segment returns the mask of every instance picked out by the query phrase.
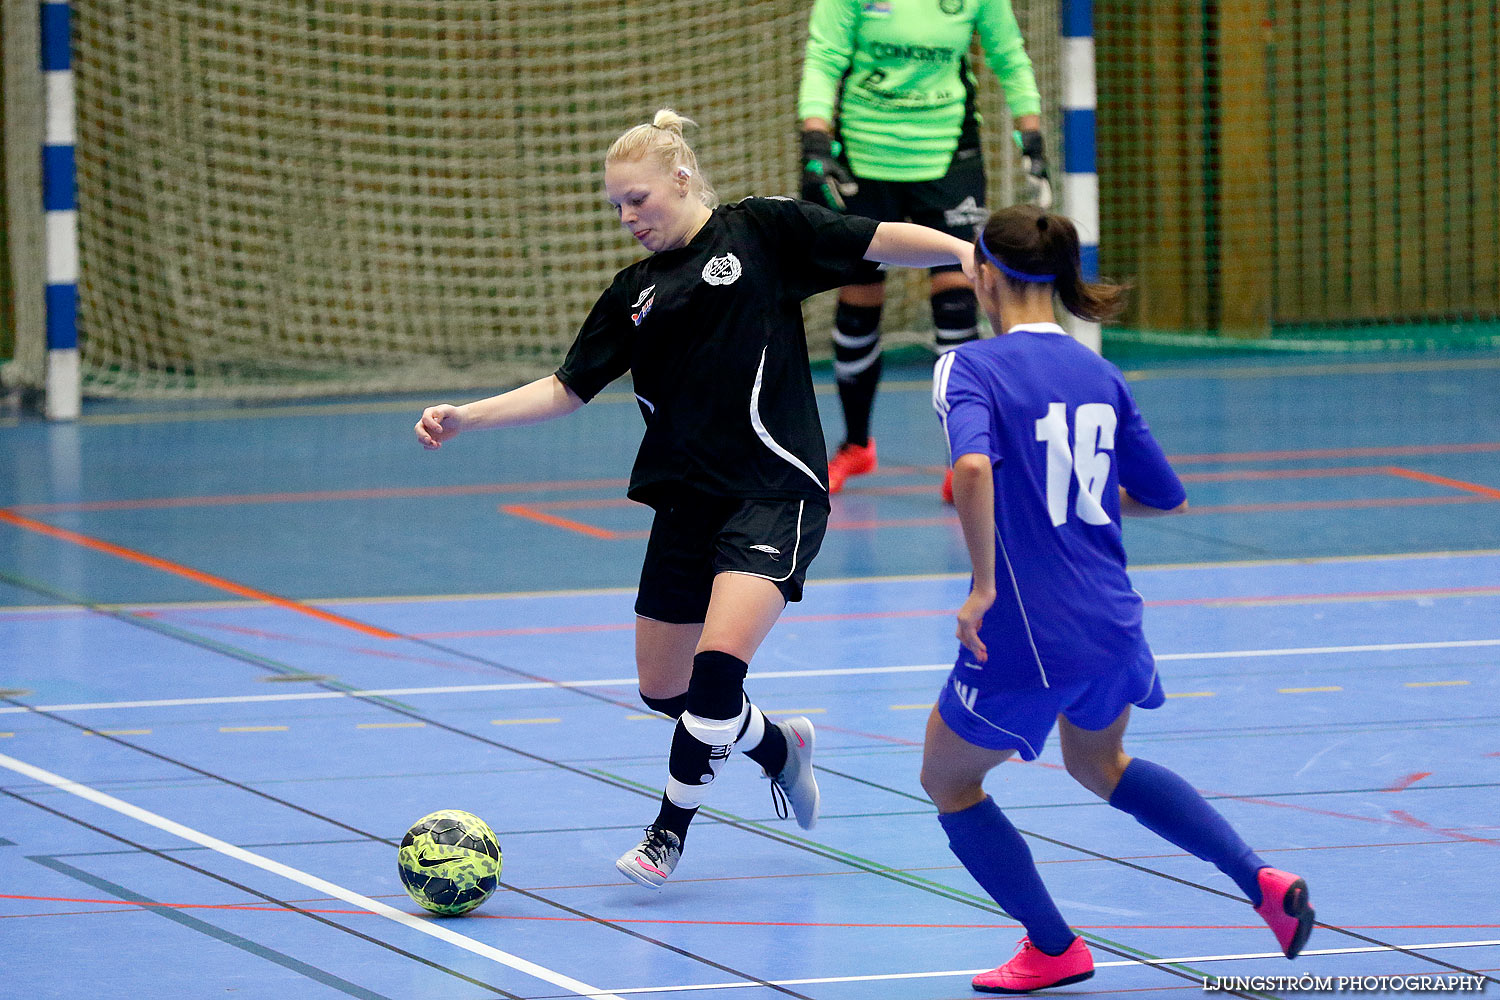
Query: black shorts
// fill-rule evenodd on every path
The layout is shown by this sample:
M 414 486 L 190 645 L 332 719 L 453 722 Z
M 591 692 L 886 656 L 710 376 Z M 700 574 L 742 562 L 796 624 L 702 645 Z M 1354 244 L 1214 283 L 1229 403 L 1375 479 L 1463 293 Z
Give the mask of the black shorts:
M 973 241 L 979 228 L 987 221 L 986 198 L 986 178 L 980 148 L 975 147 L 956 151 L 946 174 L 938 179 L 922 182 L 873 180 L 856 177 L 860 190 L 846 198 L 846 213 L 867 217 L 880 222 L 908 221 L 933 228 L 967 241 Z M 884 280 L 884 272 L 871 262 L 853 283 L 876 283 Z M 933 266 L 932 273 L 959 270 L 959 264 Z
M 635 608 L 638 616 L 673 624 L 694 624 L 704 622 L 715 575 L 730 572 L 762 577 L 774 583 L 788 602 L 800 601 L 807 568 L 819 549 L 825 533 L 829 510 L 825 500 L 751 500 L 691 493 L 658 508 L 650 533 Z

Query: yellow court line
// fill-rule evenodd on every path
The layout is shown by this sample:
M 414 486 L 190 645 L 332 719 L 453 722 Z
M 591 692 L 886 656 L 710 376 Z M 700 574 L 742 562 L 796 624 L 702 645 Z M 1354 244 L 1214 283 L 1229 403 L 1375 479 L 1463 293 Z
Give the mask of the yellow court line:
M 357 724 L 357 729 L 381 729 L 414 728 L 425 727 L 426 722 L 398 722 L 376 723 L 365 723 Z
M 1340 686 L 1320 686 L 1316 687 L 1292 688 L 1284 688 L 1278 689 L 1278 693 L 1294 694 L 1305 693 L 1338 692 L 1344 689 Z
M 491 724 L 496 725 L 529 724 L 541 724 L 560 723 L 561 719 L 556 717 L 551 717 L 547 718 L 529 718 L 507 719 L 499 719 L 491 720 Z
M 1165 694 L 1167 698 L 1188 698 L 1211 697 L 1217 696 L 1215 692 L 1207 691 L 1195 691 L 1193 692 L 1174 692 Z
M 0 732 L 0 738 L 11 738 L 15 736 L 15 732 Z
M 1451 686 L 1460 686 L 1467 685 L 1471 682 L 1467 680 L 1446 680 L 1444 681 L 1410 682 L 1405 682 L 1403 686 L 1410 687 L 1428 687 Z
M 636 721 L 654 719 L 669 719 L 664 715 L 656 713 L 645 713 L 643 714 L 633 714 L 626 716 L 627 720 Z
M 764 715 L 771 715 L 790 714 L 797 715 L 820 714 L 826 714 L 827 710 L 824 708 L 786 708 L 782 709 L 761 709 Z
M 282 725 L 276 726 L 254 726 L 232 727 L 220 727 L 219 731 L 222 733 L 244 733 L 267 732 L 287 731 L 290 727 Z
M 932 708 L 934 703 L 927 703 L 923 704 L 907 704 L 893 705 L 889 706 L 889 710 L 897 711 L 904 710 L 928 710 Z

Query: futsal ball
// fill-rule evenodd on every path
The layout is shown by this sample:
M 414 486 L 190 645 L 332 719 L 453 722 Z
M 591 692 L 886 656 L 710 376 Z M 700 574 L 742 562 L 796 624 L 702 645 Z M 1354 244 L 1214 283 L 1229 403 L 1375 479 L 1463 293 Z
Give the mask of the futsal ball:
M 398 853 L 398 868 L 401 881 L 408 894 L 424 909 L 440 915 L 460 915 L 475 909 L 496 890 L 502 865 L 501 851 L 496 836 L 482 820 L 469 812 L 449 809 L 436 811 L 418 820 L 403 837 Z

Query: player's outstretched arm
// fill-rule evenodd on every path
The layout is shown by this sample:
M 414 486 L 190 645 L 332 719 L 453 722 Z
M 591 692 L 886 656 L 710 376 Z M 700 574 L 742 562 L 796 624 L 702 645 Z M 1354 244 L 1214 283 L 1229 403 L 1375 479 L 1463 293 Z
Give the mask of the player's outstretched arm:
M 974 279 L 973 248 L 972 244 L 940 231 L 912 223 L 886 222 L 880 223 L 864 256 L 866 260 L 904 267 L 929 267 L 958 262 L 971 283 Z
M 441 404 L 426 408 L 415 427 L 417 439 L 427 450 L 436 449 L 462 431 L 534 424 L 572 413 L 583 405 L 583 400 L 553 374 L 508 392 L 458 406 Z

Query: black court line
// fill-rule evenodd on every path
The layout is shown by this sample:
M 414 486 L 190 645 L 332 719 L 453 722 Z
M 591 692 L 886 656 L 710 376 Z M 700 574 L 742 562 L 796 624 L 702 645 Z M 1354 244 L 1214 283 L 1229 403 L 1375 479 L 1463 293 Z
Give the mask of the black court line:
M 1247 901 L 1229 892 L 1153 869 L 1137 863 L 1094 851 L 1088 848 L 1032 831 L 1016 828 L 1023 834 L 1041 841 L 1086 855 L 1095 859 L 1122 866 L 1246 905 Z M 1479 975 L 1475 970 L 1449 963 L 1433 957 L 1332 924 L 1315 921 L 1315 926 L 1424 961 L 1458 972 Z M 928 800 L 896 788 L 819 765 L 819 770 L 838 775 L 856 783 L 916 801 Z M 1500 982 L 1492 977 L 1484 976 L 1491 982 Z
M 28 805 L 68 821 L 93 832 L 232 887 L 247 894 L 261 899 L 419 963 L 435 970 L 440 971 L 510 1000 L 527 999 L 369 935 L 219 874 L 140 843 L 91 823 L 60 809 L 42 803 L 0 786 L 0 793 Z
M 365 830 L 232 779 L 109 734 L 104 733 L 50 712 L 30 706 L 10 698 L 0 698 L 3 702 L 30 709 L 31 713 L 110 741 L 120 746 L 192 772 L 358 835 L 363 841 L 381 843 L 395 850 L 400 842 Z M 624 926 L 502 881 L 499 885 L 509 891 L 671 952 L 719 971 L 746 980 L 746 986 L 759 985 L 801 1000 L 812 1000 L 802 994 Z M 584 776 L 591 776 L 586 772 L 558 762 L 549 763 Z M 493 746 L 528 756 L 535 756 L 494 741 Z M 436 726 L 463 735 L 473 735 L 441 723 L 432 722 Z M 403 711 L 371 699 L 358 699 L 395 711 Z M 291 904 L 277 901 L 291 909 Z M 166 856 L 160 851 L 152 851 L 161 856 Z
M 38 584 L 0 572 L 0 579 L 117 619 L 200 647 L 213 650 L 278 674 L 304 674 L 301 670 L 162 623 L 80 601 L 72 595 L 62 594 Z M 346 694 L 353 698 L 444 730 L 561 770 L 655 799 L 657 793 L 640 789 L 613 777 L 573 766 L 439 721 L 391 700 L 353 694 L 347 687 L 318 681 L 314 686 Z M 630 709 L 636 706 L 588 690 L 574 687 L 482 657 L 425 640 L 407 639 L 421 645 L 478 663 L 506 673 L 555 686 L 612 706 Z M 882 877 L 893 878 L 891 871 L 853 862 L 850 857 L 828 852 L 817 846 L 723 816 L 717 816 L 719 822 L 834 861 L 852 866 Z M 1086 848 L 1027 830 L 1019 830 L 1025 835 L 1102 860 L 1108 861 L 1239 902 L 1245 902 L 1223 891 L 1099 853 Z M 1393 944 L 1320 922 L 1318 926 L 1446 968 L 1461 972 L 1473 971 Z M 820 765 L 819 769 L 855 782 L 925 804 L 929 800 L 901 790 Z M 801 995 L 752 976 L 722 967 L 703 957 L 684 953 L 693 958 L 772 989 L 795 996 Z M 580 914 L 601 924 L 648 941 L 652 939 L 589 914 Z M 1098 941 L 1091 941 L 1103 950 L 1127 959 L 1138 959 L 1141 955 L 1131 954 Z M 1164 965 L 1156 965 L 1170 974 L 1198 982 L 1202 975 L 1192 975 Z M 157 756 L 154 752 L 114 737 L 107 737 L 124 746 Z M 274 796 L 210 775 L 265 798 L 278 801 Z M 59 717 L 53 718 L 92 733 L 97 731 Z M 932 888 L 895 878 L 902 884 L 932 892 Z M 976 901 L 957 900 L 980 909 L 987 909 Z M 541 901 L 565 910 L 565 906 L 537 896 Z M 296 810 L 314 814 L 290 803 L 282 803 Z M 333 824 L 354 830 L 345 824 L 329 819 Z M 200 770 L 177 761 L 171 761 L 192 770 Z M 674 946 L 658 943 L 669 950 L 677 950 Z M 989 912 L 1004 913 L 996 907 Z M 940 892 L 946 898 L 955 898 Z M 18 705 L 22 703 L 4 699 Z
M 659 792 L 638 787 L 614 776 L 576 767 L 439 721 L 389 699 L 356 695 L 346 686 L 319 681 L 314 686 L 348 695 L 355 699 L 449 732 L 543 764 L 655 800 L 659 799 Z M 201 648 L 227 653 L 237 659 L 277 674 L 304 674 L 301 670 L 162 623 L 80 601 L 73 595 L 59 593 L 41 585 L 0 572 L 0 579 L 109 616 L 128 624 L 147 629 Z M 789 837 L 753 824 L 719 814 L 712 818 L 724 824 L 841 864 L 989 912 L 1004 915 L 997 906 L 951 894 L 956 890 L 942 891 L 945 887 L 913 881 L 894 871 L 801 839 Z M 437 644 L 422 642 L 434 648 L 452 653 L 499 670 L 556 686 L 617 707 L 634 707 L 584 689 L 569 688 L 553 680 L 526 672 L 471 654 L 450 650 Z M 703 957 L 687 952 L 678 953 L 779 992 L 807 1000 L 803 995 L 744 973 L 721 966 Z M 1091 942 L 1102 950 L 1128 960 L 1161 957 L 1144 952 L 1133 953 L 1091 936 Z M 1201 983 L 1203 975 L 1199 970 L 1158 964 L 1151 967 L 1196 983 Z M 674 951 L 678 949 L 590 914 L 582 914 L 591 920 Z M 3 699 L 89 733 L 105 735 L 80 724 L 8 698 Z M 119 745 L 155 756 L 161 755 L 117 737 L 104 736 Z M 272 801 L 282 801 L 273 796 L 244 786 L 237 786 Z M 312 816 L 317 814 L 290 803 L 283 804 Z M 209 774 L 184 763 L 161 757 L 188 769 Z M 1225 992 L 1245 998 L 1266 994 Z M 365 834 L 338 821 L 328 820 L 336 825 Z M 560 909 L 567 909 L 552 901 L 536 897 Z M 834 774 L 853 779 L 847 774 L 829 770 Z M 885 788 L 909 798 L 916 797 Z M 866 782 L 873 787 L 885 787 Z
M 29 860 L 125 901 L 143 904 L 142 908 L 197 932 L 285 968 L 298 974 L 361 1000 L 392 1000 L 383 994 L 377 993 L 264 945 L 172 908 L 159 905 L 158 901 L 48 856 L 27 856 Z

